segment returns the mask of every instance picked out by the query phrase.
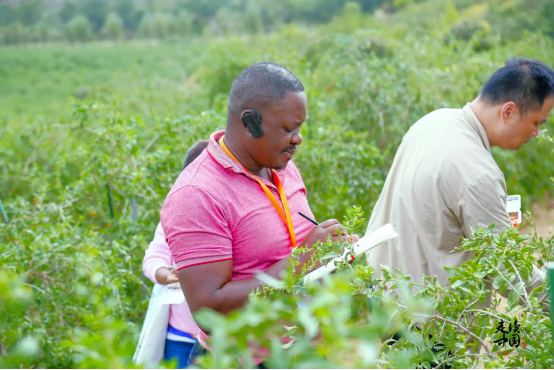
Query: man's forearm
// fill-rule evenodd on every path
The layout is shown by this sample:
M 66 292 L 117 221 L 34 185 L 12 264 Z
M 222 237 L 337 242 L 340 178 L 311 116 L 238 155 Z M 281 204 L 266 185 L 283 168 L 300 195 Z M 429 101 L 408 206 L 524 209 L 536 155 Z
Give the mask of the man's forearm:
M 181 271 L 179 276 L 189 307 L 193 313 L 203 308 L 209 308 L 221 313 L 226 314 L 243 306 L 251 292 L 255 289 L 262 287 L 262 283 L 254 277 L 243 279 L 229 281 L 230 277 L 222 279 L 220 275 L 208 273 L 200 274 L 204 277 L 198 280 L 197 276 L 187 275 L 188 271 Z M 273 265 L 264 272 L 275 278 L 280 278 L 281 273 L 289 263 L 288 258 L 284 258 Z
M 251 292 L 255 289 L 262 287 L 262 283 L 254 277 L 244 279 L 229 281 L 222 286 L 211 293 L 202 294 L 202 297 L 198 297 L 187 301 L 192 312 L 194 312 L 202 308 L 209 308 L 221 313 L 226 314 L 243 306 L 247 300 Z M 290 263 L 288 256 L 274 264 L 264 272 L 277 279 L 282 279 L 281 273 L 285 270 Z M 300 263 L 295 267 L 296 273 L 300 273 L 304 264 L 310 259 L 311 254 L 304 254 L 299 257 Z M 213 285 L 208 281 L 206 285 Z M 185 296 L 187 293 L 185 287 Z

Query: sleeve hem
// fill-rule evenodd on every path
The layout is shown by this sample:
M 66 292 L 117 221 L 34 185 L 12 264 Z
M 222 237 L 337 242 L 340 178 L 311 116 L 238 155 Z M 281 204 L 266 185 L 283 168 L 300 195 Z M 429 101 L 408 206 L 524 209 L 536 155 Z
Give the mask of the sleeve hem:
M 182 269 L 198 265 L 213 263 L 218 262 L 230 260 L 234 259 L 232 257 L 228 257 L 223 259 L 206 261 L 195 263 L 188 265 L 182 266 L 177 268 L 177 272 L 178 271 Z

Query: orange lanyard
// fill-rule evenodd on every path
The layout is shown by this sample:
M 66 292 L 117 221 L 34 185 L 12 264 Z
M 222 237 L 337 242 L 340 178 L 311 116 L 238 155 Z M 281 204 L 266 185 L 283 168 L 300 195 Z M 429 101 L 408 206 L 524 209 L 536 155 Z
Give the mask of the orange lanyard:
M 256 179 L 270 201 L 287 227 L 289 232 L 293 248 L 296 248 L 296 239 L 293 226 L 289 208 L 288 203 L 284 189 L 275 170 L 272 169 L 272 174 L 282 202 L 284 210 L 284 212 L 273 194 L 263 182 L 257 177 L 253 175 L 241 164 L 244 170 L 249 173 L 252 177 Z M 228 149 L 225 145 L 223 139 L 224 136 L 220 138 L 219 143 L 222 149 L 235 161 L 240 164 L 240 163 L 233 155 Z

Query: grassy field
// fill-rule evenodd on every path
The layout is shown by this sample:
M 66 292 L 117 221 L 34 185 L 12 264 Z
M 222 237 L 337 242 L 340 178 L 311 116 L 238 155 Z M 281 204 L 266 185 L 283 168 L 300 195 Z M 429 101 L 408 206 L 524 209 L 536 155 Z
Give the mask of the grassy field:
M 54 120 L 61 115 L 72 112 L 71 98 L 81 100 L 98 90 L 120 91 L 132 96 L 133 92 L 144 86 L 161 93 L 177 93 L 183 90 L 187 79 L 198 67 L 203 54 L 204 46 L 201 40 L 171 44 L 153 42 L 119 43 L 93 43 L 74 46 L 68 45 L 51 45 L 24 47 L 5 47 L 0 53 L 0 120 L 33 120 L 39 118 Z

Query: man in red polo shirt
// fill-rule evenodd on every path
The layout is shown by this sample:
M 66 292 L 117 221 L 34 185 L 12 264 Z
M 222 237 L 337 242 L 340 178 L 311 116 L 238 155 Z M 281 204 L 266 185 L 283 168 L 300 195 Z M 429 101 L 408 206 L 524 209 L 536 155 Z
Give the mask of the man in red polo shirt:
M 261 287 L 261 283 L 252 275 L 260 270 L 277 278 L 286 267 L 291 250 L 297 246 L 312 246 L 319 240 L 325 241 L 330 234 L 334 241 L 346 236 L 336 220 L 327 220 L 316 226 L 300 216 L 299 211 L 313 217 L 306 196 L 306 190 L 298 170 L 291 160 L 296 149 L 302 142 L 300 128 L 306 117 L 307 102 L 302 83 L 289 71 L 279 64 L 266 62 L 252 65 L 241 72 L 232 85 L 228 105 L 226 130 L 212 133 L 207 149 L 181 173 L 162 207 L 161 222 L 178 271 L 178 276 L 191 311 L 206 307 L 225 314 L 242 306 L 253 289 Z M 299 272 L 312 254 L 300 256 Z M 204 346 L 205 334 L 200 332 L 199 342 Z

